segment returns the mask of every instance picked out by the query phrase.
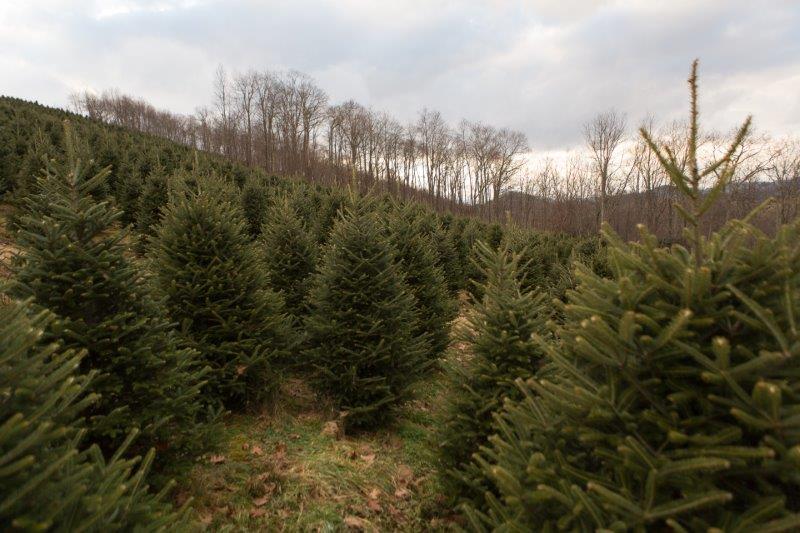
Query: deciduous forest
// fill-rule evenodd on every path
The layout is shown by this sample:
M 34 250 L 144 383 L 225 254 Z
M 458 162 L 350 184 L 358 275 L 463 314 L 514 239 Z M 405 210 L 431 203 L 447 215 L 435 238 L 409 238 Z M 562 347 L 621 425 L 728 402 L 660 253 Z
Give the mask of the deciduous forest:
M 512 222 L 522 228 L 587 236 L 597 233 L 605 221 L 625 239 L 637 238 L 636 224 L 646 223 L 660 239 L 670 242 L 681 238 L 680 194 L 638 130 L 643 127 L 650 137 L 673 153 L 677 164 L 686 172 L 691 158 L 687 120 L 659 123 L 650 115 L 637 124 L 615 108 L 592 116 L 583 126 L 584 151 L 573 151 L 564 160 L 545 159 L 532 166 L 525 157 L 531 148 L 524 133 L 468 120 L 449 125 L 439 112 L 424 107 L 414 122 L 404 124 L 389 115 L 352 101 L 331 106 L 325 90 L 301 72 L 250 71 L 231 74 L 219 67 L 213 89 L 214 101 L 187 116 L 159 110 L 141 99 L 112 90 L 99 93 L 82 92 L 71 94 L 72 109 L 93 119 L 162 137 L 282 176 L 297 176 L 325 186 L 351 186 L 362 192 L 375 191 L 426 204 L 437 211 L 477 217 L 488 222 Z M 705 232 L 717 229 L 731 218 L 743 218 L 769 196 L 778 201 L 755 222 L 768 232 L 798 216 L 800 140 L 792 136 L 772 136 L 751 127 L 731 155 L 737 170 L 703 221 Z M 723 156 L 737 131 L 702 130 L 696 140 L 696 156 L 702 164 Z M 710 188 L 720 176 L 714 171 L 701 179 L 701 188 Z

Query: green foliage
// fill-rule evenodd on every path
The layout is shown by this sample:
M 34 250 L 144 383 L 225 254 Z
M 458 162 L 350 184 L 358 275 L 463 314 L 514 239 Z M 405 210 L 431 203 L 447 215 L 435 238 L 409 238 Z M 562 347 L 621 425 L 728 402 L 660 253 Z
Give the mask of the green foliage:
M 416 301 L 417 326 L 413 335 L 427 338 L 431 349 L 430 356 L 435 359 L 446 349 L 449 343 L 450 321 L 455 318 L 456 306 L 448 291 L 435 244 L 430 236 L 431 229 L 426 228 L 426 219 L 412 207 L 404 206 L 396 206 L 388 218 L 387 229 L 389 241 L 396 251 L 396 258 L 409 288 Z
M 652 236 L 643 236 L 644 244 L 626 245 L 616 241 L 611 249 L 613 279 L 604 280 L 582 266 L 578 270 L 579 288 L 569 296 L 565 324 L 557 330 L 560 341 L 549 353 L 557 374 L 546 380 L 528 382 L 526 400 L 508 409 L 491 451 L 486 454 L 486 469 L 503 494 L 490 509 L 485 525 L 542 529 L 564 523 L 574 529 L 669 527 L 694 531 L 717 527 L 723 530 L 767 530 L 770 520 L 784 520 L 787 531 L 800 525 L 796 455 L 800 450 L 800 429 L 791 417 L 798 411 L 799 341 L 794 325 L 800 310 L 800 277 L 798 273 L 797 226 L 786 228 L 773 240 L 747 225 L 737 222 L 701 246 L 701 268 L 695 266 L 692 254 L 682 248 L 658 249 Z M 508 453 L 508 448 L 520 445 L 525 452 Z
M 420 233 L 430 240 L 435 251 L 436 263 L 441 269 L 448 289 L 452 294 L 456 294 L 463 285 L 463 269 L 457 249 L 457 244 L 452 235 L 443 223 L 444 217 L 439 216 L 431 210 L 424 208 L 419 204 L 405 203 L 402 208 L 415 219 Z
M 486 227 L 484 241 L 493 249 L 499 249 L 503 241 L 504 235 L 505 233 L 502 226 L 497 223 L 493 223 Z
M 16 191 L 18 199 L 23 197 L 34 187 L 34 177 L 39 174 L 46 165 L 48 158 L 58 153 L 55 148 L 53 139 L 42 130 L 35 130 L 25 144 L 18 145 L 19 155 L 13 163 L 7 159 L 6 182 L 8 190 Z
M 276 204 L 268 213 L 258 243 L 262 250 L 270 284 L 273 290 L 282 294 L 288 311 L 296 317 L 304 316 L 307 308 L 307 296 L 310 278 L 316 266 L 317 243 L 306 229 L 287 199 Z
M 514 229 L 506 233 L 506 245 L 516 253 L 520 255 L 520 266 L 522 283 L 524 290 L 540 290 L 549 291 L 554 287 L 558 286 L 565 274 L 564 270 L 568 268 L 573 248 L 577 239 L 566 235 L 524 231 L 519 229 Z
M 137 229 L 144 235 L 152 235 L 159 222 L 161 214 L 161 210 L 166 206 L 169 198 L 169 190 L 168 181 L 165 175 L 161 172 L 156 172 L 147 176 L 143 183 L 138 200 L 136 220 Z
M 574 287 L 575 283 L 571 274 L 572 267 L 576 261 L 586 265 L 602 277 L 608 274 L 602 241 L 596 237 L 574 237 L 567 235 L 535 232 L 513 229 L 506 233 L 505 242 L 508 247 L 520 256 L 520 271 L 523 290 L 529 291 L 536 290 L 546 291 L 551 297 L 564 300 L 567 290 Z
M 376 212 L 369 212 L 363 206 L 356 210 L 347 210 L 335 224 L 314 280 L 310 299 L 311 311 L 306 323 L 310 346 L 306 353 L 309 360 L 317 369 L 317 385 L 332 397 L 347 414 L 345 421 L 348 427 L 371 428 L 386 422 L 393 416 L 393 407 L 406 398 L 409 386 L 427 366 L 427 354 L 430 349 L 425 339 L 415 335 L 417 330 L 414 297 L 410 294 L 392 248 L 381 231 L 382 224 Z
M 454 365 L 450 378 L 452 385 L 439 440 L 440 470 L 447 493 L 456 501 L 481 501 L 488 487 L 480 468 L 472 459 L 493 431 L 492 413 L 500 408 L 506 398 L 517 400 L 522 396 L 514 380 L 530 378 L 535 374 L 543 357 L 541 345 L 531 337 L 545 333 L 548 310 L 543 295 L 522 291 L 519 280 L 519 257 L 502 248 L 496 252 L 484 243 L 479 243 L 480 262 L 486 278 L 482 300 L 472 302 L 467 314 L 467 321 L 460 330 L 460 339 L 466 343 L 468 353 L 466 362 Z
M 505 231 L 498 223 L 486 224 L 473 219 L 468 219 L 461 233 L 461 255 L 465 254 L 463 263 L 464 267 L 465 287 L 471 297 L 478 300 L 482 297 L 482 292 L 485 282 L 484 273 L 480 265 L 479 248 L 475 245 L 480 241 L 486 243 L 493 251 L 501 248 L 504 239 Z
M 129 175 L 117 180 L 115 185 L 114 196 L 116 200 L 116 205 L 122 210 L 121 222 L 125 224 L 135 224 L 139 209 L 140 198 L 142 194 L 143 186 L 142 179 L 137 175 Z
M 241 191 L 241 201 L 242 211 L 247 223 L 247 229 L 249 234 L 255 238 L 260 234 L 265 217 L 270 207 L 271 202 L 269 189 L 263 180 L 255 178 L 247 181 Z
M 341 212 L 348 207 L 354 207 L 350 202 L 348 197 L 343 191 L 336 189 L 329 189 L 320 195 L 320 200 L 319 205 L 315 219 L 314 228 L 318 243 L 322 244 L 326 243 L 335 222 L 339 217 Z
M 246 223 L 237 205 L 225 200 L 225 196 L 213 187 L 207 190 L 201 181 L 197 192 L 187 191 L 174 195 L 151 242 L 152 263 L 158 288 L 164 297 L 169 317 L 179 324 L 187 343 L 199 351 L 204 362 L 211 366 L 207 391 L 210 401 L 221 402 L 228 407 L 238 407 L 259 402 L 275 391 L 279 379 L 275 369 L 276 362 L 285 358 L 293 342 L 291 323 L 283 313 L 283 303 L 280 296 L 267 288 L 264 269 L 254 246 L 246 232 Z
M 33 184 L 32 178 L 44 167 L 44 157 L 63 159 L 64 138 L 62 124 L 68 118 L 81 142 L 76 148 L 76 154 L 88 165 L 90 152 L 96 161 L 86 172 L 92 174 L 110 165 L 115 171 L 109 179 L 107 190 L 102 187 L 94 194 L 102 193 L 101 197 L 111 192 L 116 193 L 119 184 L 131 178 L 139 179 L 159 171 L 167 176 L 191 170 L 194 174 L 216 174 L 239 184 L 258 172 L 227 160 L 220 156 L 205 152 L 199 152 L 156 136 L 143 134 L 120 127 L 115 127 L 68 112 L 0 95 L 0 181 L 5 181 L 8 190 L 25 189 L 26 184 Z M 26 191 L 22 190 L 14 196 L 23 197 Z M 276 183 L 285 181 L 274 177 Z
M 152 450 L 139 465 L 139 459 L 128 460 L 120 458 L 129 443 L 129 438 L 110 460 L 106 462 L 96 445 L 83 450 L 79 446 L 83 432 L 79 428 L 80 412 L 97 400 L 97 396 L 88 393 L 93 375 L 78 375 L 74 372 L 80 367 L 82 354 L 42 342 L 44 330 L 51 327 L 52 316 L 45 312 L 33 312 L 26 304 L 11 303 L 0 306 L 0 469 L 0 521 L 8 531 L 94 531 L 101 532 L 139 529 L 153 531 L 183 527 L 183 512 L 175 513 L 161 495 L 150 495 L 143 479 L 153 459 Z
M 463 285 L 464 270 L 459 258 L 455 243 L 447 230 L 439 226 L 434 229 L 430 235 L 437 252 L 437 262 L 441 269 L 449 292 L 453 295 L 456 295 Z
M 578 285 L 563 308 L 565 322 L 556 329 L 557 342 L 547 347 L 547 369 L 521 387 L 526 398 L 508 405 L 497 418 L 498 431 L 482 454 L 482 467 L 498 492 L 485 509 L 469 509 L 473 529 L 552 531 L 557 530 L 650 531 L 796 531 L 800 526 L 800 338 L 797 327 L 800 310 L 800 221 L 781 229 L 775 237 L 768 237 L 745 221 L 734 221 L 704 240 L 695 230 L 706 207 L 705 200 L 684 183 L 687 202 L 685 215 L 689 247 L 658 248 L 657 238 L 642 229 L 639 243 L 626 244 L 606 228 L 610 274 L 605 280 L 581 264 L 576 269 Z M 698 170 L 696 158 L 696 79 L 693 71 L 690 83 L 692 90 L 690 185 L 709 169 Z M 723 181 L 733 174 L 730 155 L 742 139 L 741 133 L 723 159 L 712 164 Z M 668 152 L 660 158 L 675 183 L 683 180 Z
M 475 280 L 479 281 L 482 274 L 478 266 L 473 260 L 473 248 L 476 242 L 482 239 L 482 228 L 479 222 L 473 219 L 465 218 L 461 218 L 452 226 L 450 231 L 459 265 L 461 265 L 461 279 L 460 288 L 464 289 L 472 293 L 476 288 L 476 284 L 471 281 Z M 481 297 L 477 293 L 472 296 Z
M 291 181 L 284 195 L 289 201 L 291 206 L 305 226 L 310 228 L 314 226 L 319 216 L 319 211 L 322 196 L 328 193 L 322 191 L 315 187 L 304 181 Z
M 196 422 L 201 406 L 198 395 L 204 371 L 198 367 L 194 352 L 179 347 L 171 326 L 163 318 L 159 304 L 151 295 L 139 269 L 128 257 L 130 250 L 124 243 L 128 232 L 116 228 L 121 213 L 105 201 L 97 202 L 91 195 L 107 178 L 107 170 L 87 177 L 80 161 L 68 149 L 68 173 L 52 166 L 37 180 L 36 192 L 27 199 L 27 209 L 21 220 L 16 242 L 22 252 L 14 267 L 16 278 L 10 292 L 17 297 L 32 298 L 34 305 L 51 310 L 59 318 L 48 327 L 49 337 L 63 340 L 66 348 L 87 350 L 81 364 L 82 372 L 98 371 L 91 389 L 102 396 L 88 411 L 92 438 L 108 449 L 117 447 L 132 425 L 143 432 L 142 445 L 157 445 L 164 449 L 178 449 L 199 444 Z

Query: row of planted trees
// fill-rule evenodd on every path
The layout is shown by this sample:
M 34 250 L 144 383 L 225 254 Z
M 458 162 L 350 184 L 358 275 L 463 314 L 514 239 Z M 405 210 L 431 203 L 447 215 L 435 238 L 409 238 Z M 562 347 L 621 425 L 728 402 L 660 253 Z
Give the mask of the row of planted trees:
M 161 183 L 121 212 L 103 187 L 108 172 L 86 173 L 68 129 L 65 162 L 53 161 L 31 187 L 14 221 L 20 252 L 2 309 L 2 424 L 0 428 L 0 518 L 18 529 L 151 529 L 185 523 L 185 511 L 166 504 L 163 477 L 210 446 L 221 412 L 259 406 L 276 398 L 283 374 L 300 370 L 339 405 L 347 430 L 366 430 L 387 424 L 417 378 L 433 366 L 447 345 L 454 294 L 470 280 L 473 305 L 462 333 L 472 354 L 464 366 L 453 368 L 448 412 L 438 441 L 444 487 L 464 516 L 463 526 L 477 531 L 652 530 L 792 531 L 800 527 L 798 381 L 800 284 L 798 221 L 767 237 L 745 219 L 705 238 L 700 223 L 735 171 L 734 154 L 749 127 L 747 123 L 723 158 L 701 169 L 692 157 L 687 168 L 643 135 L 682 196 L 687 246 L 662 247 L 644 228 L 638 243 L 626 244 L 608 229 L 603 240 L 571 241 L 434 216 L 416 206 L 322 190 L 287 181 L 239 180 L 197 172 L 154 178 Z M 693 72 L 689 153 L 697 154 L 696 80 Z M 701 178 L 717 172 L 719 178 L 709 194 L 700 189 Z M 475 241 L 481 267 L 476 271 L 468 259 Z M 125 215 L 149 237 L 122 228 Z M 149 491 L 147 479 L 162 491 Z
M 626 243 L 606 226 L 602 261 L 574 263 L 575 286 L 563 293 L 545 282 L 530 290 L 530 264 L 510 246 L 482 250 L 485 278 L 481 299 L 474 300 L 464 335 L 473 357 L 452 373 L 454 391 L 441 434 L 441 477 L 469 530 L 480 531 L 796 531 L 800 526 L 800 335 L 796 326 L 800 309 L 800 221 L 782 226 L 774 237 L 762 233 L 747 219 L 733 221 L 706 238 L 699 231 L 702 220 L 735 171 L 735 154 L 750 125 L 748 120 L 725 155 L 704 168 L 696 164 L 697 128 L 696 64 L 690 78 L 692 113 L 688 135 L 691 158 L 685 172 L 673 153 L 655 145 L 644 129 L 642 135 L 682 195 L 686 246 L 660 247 L 655 236 L 642 226 L 638 243 Z M 708 195 L 700 189 L 701 178 L 716 172 L 720 176 Z M 547 292 L 559 295 L 553 308 L 546 300 Z
M 103 530 L 189 526 L 187 508 L 173 509 L 166 498 L 170 485 L 163 480 L 212 447 L 223 412 L 253 408 L 275 400 L 283 374 L 301 371 L 340 406 L 343 426 L 349 430 L 373 429 L 391 421 L 396 406 L 408 398 L 411 385 L 435 364 L 447 346 L 456 293 L 482 274 L 469 263 L 474 241 L 484 241 L 497 248 L 505 233 L 500 226 L 436 216 L 415 204 L 399 204 L 386 197 L 362 197 L 253 174 L 238 186 L 236 174 L 216 175 L 214 166 L 188 171 L 179 166 L 169 177 L 161 166 L 154 168 L 136 194 L 123 194 L 125 180 L 80 157 L 90 151 L 66 125 L 63 155 L 47 161 L 45 170 L 18 188 L 11 223 L 18 255 L 12 266 L 13 278 L 5 285 L 3 367 L 4 400 L 0 447 L 3 522 L 19 529 Z M 562 279 L 565 253 L 540 258 L 541 277 Z M 533 249 L 528 233 L 512 234 L 521 249 Z
M 179 171 L 168 177 L 158 168 L 147 178 L 141 194 L 124 205 L 108 193 L 109 170 L 80 159 L 81 144 L 66 124 L 64 157 L 47 161 L 45 170 L 28 183 L 11 220 L 18 254 L 12 265 L 13 277 L 3 285 L 1 366 L 0 485 L 0 521 L 20 530 L 97 530 L 190 526 L 186 507 L 175 509 L 168 502 L 169 478 L 212 447 L 224 412 L 256 408 L 276 400 L 283 375 L 301 371 L 338 404 L 347 430 L 372 429 L 388 422 L 416 379 L 434 364 L 448 344 L 455 293 L 465 285 L 467 257 L 474 241 L 501 234 L 500 229 L 464 219 L 441 219 L 419 206 L 398 204 L 390 199 L 344 194 L 287 181 L 267 181 L 255 174 L 239 188 L 232 177 Z

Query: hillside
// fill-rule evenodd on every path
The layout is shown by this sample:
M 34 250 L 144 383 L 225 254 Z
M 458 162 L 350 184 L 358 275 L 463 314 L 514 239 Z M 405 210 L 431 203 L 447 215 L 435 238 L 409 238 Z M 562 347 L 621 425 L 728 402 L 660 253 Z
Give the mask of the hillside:
M 170 457 L 174 464 L 159 463 L 152 475 L 152 483 L 163 484 L 167 476 L 178 478 L 170 497 L 178 506 L 191 499 L 191 517 L 204 527 L 254 529 L 282 523 L 278 530 L 333 530 L 344 528 L 416 531 L 442 529 L 450 519 L 450 511 L 441 505 L 436 470 L 436 428 L 442 405 L 436 398 L 446 393 L 442 370 L 431 372 L 398 408 L 397 420 L 379 432 L 344 434 L 334 401 L 312 389 L 307 368 L 292 370 L 279 392 L 279 402 L 228 414 L 218 422 L 211 446 L 195 457 Z M 261 171 L 226 162 L 222 157 L 191 150 L 160 138 L 106 125 L 63 111 L 5 97 L 0 100 L 0 175 L 6 191 L 0 235 L 3 277 L 13 276 L 12 258 L 21 252 L 12 231 L 25 209 L 24 199 L 37 189 L 35 177 L 41 175 L 48 159 L 57 162 L 53 170 L 58 173 L 70 156 L 63 121 L 68 120 L 78 144 L 74 149 L 85 162 L 91 160 L 89 174 L 107 166 L 112 170 L 94 194 L 122 210 L 120 218 L 102 233 L 115 233 L 128 223 L 132 232 L 125 238 L 127 251 L 138 262 L 141 257 L 140 232 L 148 233 L 148 222 L 158 223 L 158 204 L 154 220 L 146 186 L 158 178 L 174 192 L 202 178 L 210 181 L 218 194 L 242 194 L 236 207 L 257 220 L 266 219 L 264 210 L 279 197 L 288 198 L 296 206 L 305 226 L 313 232 L 327 232 L 339 204 L 353 201 L 335 191 L 296 180 L 265 176 Z M 448 284 L 458 291 L 465 285 L 461 271 L 451 272 L 452 261 L 467 264 L 468 247 L 443 248 L 454 257 L 448 258 Z M 445 219 L 450 230 L 439 247 L 449 244 L 457 228 L 468 228 L 474 240 L 490 227 L 474 221 Z M 432 213 L 420 208 L 417 215 L 431 231 L 441 232 L 440 222 Z M 257 234 L 262 228 L 254 222 Z
M 130 179 L 141 178 L 156 169 L 171 174 L 184 170 L 215 173 L 241 183 L 257 171 L 227 161 L 221 157 L 194 150 L 159 137 L 95 121 L 70 112 L 6 96 L 0 96 L 0 192 L 5 193 L 19 187 L 24 187 L 27 180 L 42 167 L 42 157 L 56 158 L 64 155 L 63 120 L 69 120 L 82 143 L 83 155 L 92 157 L 97 167 L 111 166 L 114 171 L 114 181 L 120 183 Z
M 758 213 L 719 225 L 717 209 L 736 215 L 725 196 L 738 165 L 734 158 L 752 125 L 747 118 L 720 159 L 681 167 L 644 132 L 643 138 L 674 184 L 682 239 L 667 246 L 657 226 L 638 225 L 634 243 L 605 225 L 600 238 L 538 232 L 435 211 L 422 202 L 277 176 L 175 143 L 14 99 L 0 99 L 0 167 L 3 195 L 0 235 L 0 523 L 21 531 L 576 531 L 796 531 L 800 526 L 800 251 L 800 219 L 762 231 Z M 697 154 L 697 61 L 690 72 L 690 154 Z M 549 202 L 519 193 L 506 197 L 547 211 Z M 701 179 L 715 171 L 722 177 L 709 189 Z

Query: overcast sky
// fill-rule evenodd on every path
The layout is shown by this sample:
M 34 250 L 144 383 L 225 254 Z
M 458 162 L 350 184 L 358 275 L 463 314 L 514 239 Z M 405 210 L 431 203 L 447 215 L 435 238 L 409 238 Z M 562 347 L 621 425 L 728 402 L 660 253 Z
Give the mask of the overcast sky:
M 1 0 L 0 5 L 0 93 L 63 107 L 71 90 L 115 88 L 146 99 L 158 107 L 186 113 L 211 100 L 213 72 L 220 63 L 230 70 L 295 68 L 312 76 L 335 103 L 351 98 L 408 122 L 425 106 L 440 110 L 451 124 L 465 118 L 525 131 L 534 150 L 545 151 L 567 148 L 581 143 L 581 124 L 598 112 L 612 107 L 625 112 L 633 125 L 649 112 L 660 122 L 686 115 L 686 78 L 693 57 L 701 58 L 701 111 L 708 127 L 731 129 L 752 112 L 757 128 L 777 134 L 800 133 L 800 1 L 796 0 L 370 0 L 274 0 L 270 1 L 218 0 Z

